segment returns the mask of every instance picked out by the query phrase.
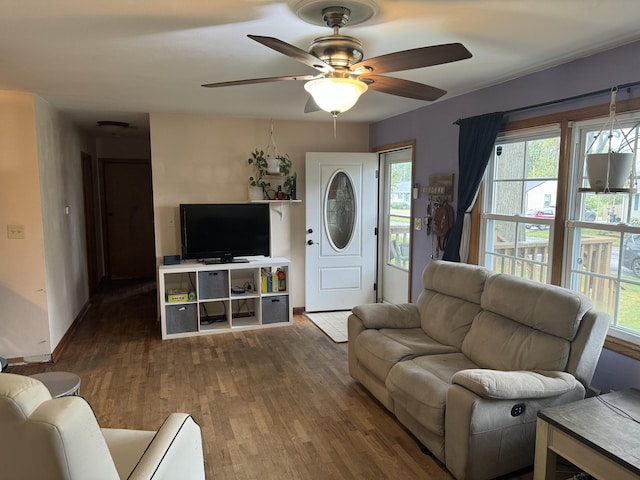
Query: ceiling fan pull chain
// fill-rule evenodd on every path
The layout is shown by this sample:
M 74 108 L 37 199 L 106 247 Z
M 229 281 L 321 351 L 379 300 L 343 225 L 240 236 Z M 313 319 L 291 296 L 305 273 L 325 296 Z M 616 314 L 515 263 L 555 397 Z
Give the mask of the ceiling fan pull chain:
M 333 121 L 334 139 L 338 138 L 337 137 L 337 125 L 336 127 L 337 119 L 337 114 L 333 114 Z

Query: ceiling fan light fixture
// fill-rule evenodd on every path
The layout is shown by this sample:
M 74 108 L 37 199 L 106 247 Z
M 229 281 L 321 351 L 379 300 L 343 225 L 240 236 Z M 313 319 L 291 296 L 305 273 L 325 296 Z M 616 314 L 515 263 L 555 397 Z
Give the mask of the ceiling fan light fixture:
M 329 77 L 309 81 L 305 83 L 304 88 L 313 98 L 319 108 L 334 115 L 345 112 L 354 106 L 360 97 L 368 88 L 367 84 L 359 80 L 351 78 L 335 78 Z

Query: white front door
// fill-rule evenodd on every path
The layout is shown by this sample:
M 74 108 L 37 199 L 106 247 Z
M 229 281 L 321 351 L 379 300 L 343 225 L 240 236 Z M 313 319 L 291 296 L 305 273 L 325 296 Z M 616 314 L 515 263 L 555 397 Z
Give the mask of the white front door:
M 356 305 L 375 302 L 376 262 L 377 188 L 376 172 L 378 155 L 366 153 L 312 153 L 306 153 L 306 220 L 307 224 L 306 247 L 305 303 L 307 311 L 349 310 Z

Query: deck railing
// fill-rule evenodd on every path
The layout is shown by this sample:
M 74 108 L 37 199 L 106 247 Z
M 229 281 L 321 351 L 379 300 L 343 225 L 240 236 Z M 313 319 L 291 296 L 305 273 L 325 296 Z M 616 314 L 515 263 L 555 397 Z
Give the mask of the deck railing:
M 597 308 L 611 311 L 615 303 L 616 283 L 615 279 L 600 277 L 610 275 L 613 239 L 608 237 L 585 236 L 581 238 L 580 260 L 581 270 L 586 274 L 578 276 L 578 291 L 590 297 Z M 495 244 L 494 251 L 495 255 L 493 270 L 497 272 L 512 273 L 518 276 L 541 282 L 546 282 L 548 273 L 549 245 L 546 240 L 521 243 L 516 246 L 511 243 L 502 242 Z

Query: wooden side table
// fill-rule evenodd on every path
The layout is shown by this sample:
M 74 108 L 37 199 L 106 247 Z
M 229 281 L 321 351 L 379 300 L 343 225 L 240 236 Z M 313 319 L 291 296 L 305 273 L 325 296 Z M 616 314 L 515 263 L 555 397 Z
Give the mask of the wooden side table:
M 81 380 L 78 375 L 68 372 L 58 372 L 46 372 L 38 374 L 30 375 L 30 377 L 41 381 L 47 388 L 50 392 L 52 398 L 56 398 L 64 396 L 75 395 L 79 395 Z
M 631 389 L 612 393 L 538 411 L 534 473 L 534 480 L 555 479 L 556 457 L 559 455 L 598 479 L 640 480 L 640 422 L 640 390 Z

